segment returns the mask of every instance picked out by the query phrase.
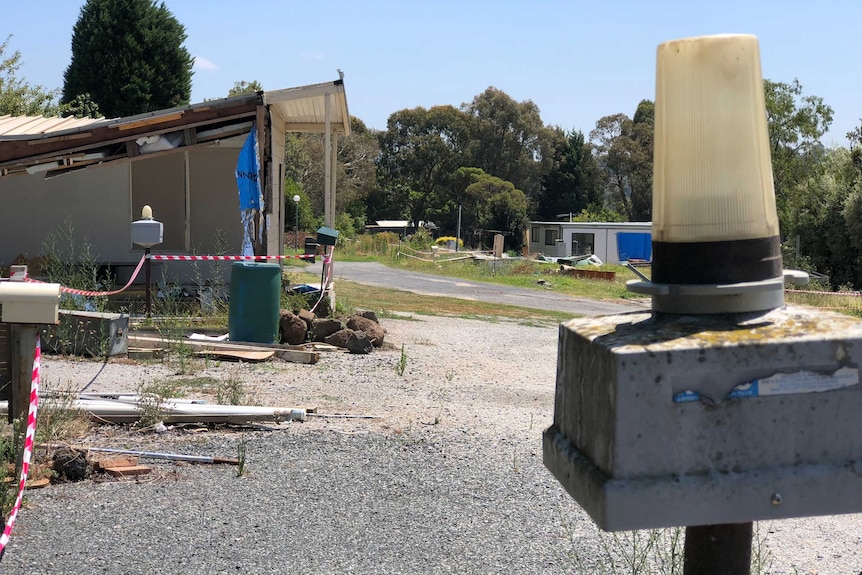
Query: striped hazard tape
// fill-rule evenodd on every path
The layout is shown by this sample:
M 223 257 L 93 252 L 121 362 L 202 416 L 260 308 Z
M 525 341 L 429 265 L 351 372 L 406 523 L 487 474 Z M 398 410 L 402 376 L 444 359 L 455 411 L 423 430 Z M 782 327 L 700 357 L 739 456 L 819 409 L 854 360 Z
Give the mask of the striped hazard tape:
M 131 276 L 127 284 L 120 289 L 111 291 L 91 291 L 83 290 L 61 286 L 60 290 L 64 293 L 90 297 L 105 297 L 118 294 L 124 291 L 130 287 L 139 273 L 146 259 L 146 256 L 142 256 Z M 25 281 L 32 283 L 44 283 L 40 281 L 30 278 L 26 278 Z
M 21 471 L 17 496 L 5 526 L 3 533 L 0 537 L 0 559 L 2 559 L 20 508 L 28 475 L 33 451 L 36 428 L 36 420 L 38 405 L 38 390 L 40 378 L 41 346 L 37 335 L 34 356 L 31 389 L 26 431 L 22 458 Z
M 265 260 L 294 259 L 312 259 L 316 257 L 314 254 L 308 255 L 254 255 L 250 256 L 238 255 L 163 255 L 151 254 L 149 259 L 164 261 L 242 261 Z
M 61 292 L 70 294 L 88 297 L 105 297 L 118 294 L 129 288 L 137 277 L 146 259 L 161 261 L 232 261 L 237 260 L 244 261 L 290 259 L 312 259 L 316 257 L 314 254 L 308 255 L 255 255 L 251 256 L 235 255 L 168 255 L 144 254 L 138 263 L 126 285 L 117 290 L 109 291 L 91 291 L 61 286 Z M 44 283 L 28 277 L 23 280 L 32 283 Z

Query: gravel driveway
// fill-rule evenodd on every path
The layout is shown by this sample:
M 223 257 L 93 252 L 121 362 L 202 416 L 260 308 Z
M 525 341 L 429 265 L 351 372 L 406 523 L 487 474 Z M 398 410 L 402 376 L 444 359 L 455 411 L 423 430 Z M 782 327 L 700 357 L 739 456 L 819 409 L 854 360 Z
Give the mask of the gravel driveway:
M 314 366 L 277 362 L 251 364 L 211 363 L 194 375 L 244 380 L 255 404 L 316 407 L 326 414 L 379 415 L 380 419 L 314 418 L 304 423 L 283 424 L 278 431 L 207 431 L 171 430 L 164 434 L 134 433 L 123 427 L 97 431 L 89 440 L 92 445 L 234 457 L 241 442 L 247 447 L 247 474 L 238 478 L 235 467 L 151 461 L 155 473 L 137 480 L 68 483 L 29 492 L 1 568 L 3 573 L 215 574 L 220 573 L 600 573 L 610 561 L 600 549 L 600 532 L 541 465 L 541 433 L 552 420 L 558 326 L 434 317 L 381 320 L 388 331 L 386 347 L 367 356 L 328 353 Z M 760 539 L 772 555 L 772 574 L 862 572 L 862 516 L 853 515 L 760 524 Z M 44 376 L 47 385 L 83 387 L 95 391 L 131 391 L 142 382 L 178 377 L 170 364 L 72 361 L 46 356 Z M 403 376 L 396 371 L 403 343 L 407 360 Z

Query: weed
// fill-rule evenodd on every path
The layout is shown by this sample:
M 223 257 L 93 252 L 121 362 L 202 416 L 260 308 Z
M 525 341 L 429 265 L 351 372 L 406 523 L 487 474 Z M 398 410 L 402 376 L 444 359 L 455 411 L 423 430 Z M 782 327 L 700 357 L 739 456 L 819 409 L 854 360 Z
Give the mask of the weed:
M 139 427 L 144 428 L 149 427 L 164 420 L 166 413 L 162 404 L 168 399 L 181 397 L 185 397 L 185 391 L 178 385 L 176 381 L 164 380 L 157 380 L 151 383 L 140 385 L 137 390 L 138 398 L 137 405 L 140 411 L 139 422 Z
M 237 458 L 238 462 L 237 469 L 237 476 L 242 477 L 246 472 L 246 466 L 247 440 L 243 439 L 237 444 Z
M 36 438 L 36 443 L 50 443 L 65 442 L 83 437 L 89 431 L 91 424 L 87 411 L 74 406 L 76 394 L 75 390 L 70 383 L 65 389 L 52 389 L 46 384 L 40 392 L 40 402 L 37 421 Z
M 407 365 L 407 356 L 404 345 L 402 342 L 400 357 L 396 365 L 396 371 L 399 376 L 403 376 Z
M 23 437 L 20 420 L 16 419 L 11 425 L 6 425 L 0 439 L 0 513 L 4 522 L 13 505 L 17 494 L 18 483 L 9 475 L 14 472 L 18 464 L 20 449 L 23 444 Z
M 584 557 L 580 549 L 579 541 L 584 535 L 576 532 L 576 523 L 561 518 L 564 536 L 570 544 L 569 560 L 575 568 L 577 573 L 597 573 L 605 575 L 682 575 L 684 570 L 684 550 L 685 528 L 681 527 L 609 533 L 600 531 L 596 533 L 601 551 L 597 558 L 592 550 L 589 558 Z M 752 575 L 763 575 L 769 572 L 772 564 L 771 554 L 765 546 L 765 536 L 761 536 L 756 522 L 752 545 L 751 571 Z
M 110 289 L 113 282 L 109 275 L 104 272 L 105 268 L 97 263 L 97 255 L 92 252 L 91 245 L 85 237 L 80 237 L 75 230 L 71 218 L 67 218 L 56 230 L 48 234 L 42 244 L 42 252 L 40 258 L 41 269 L 30 270 L 32 275 L 42 275 L 50 282 L 73 288 L 96 291 Z M 65 309 L 92 311 L 105 311 L 107 300 L 103 298 L 85 298 L 81 296 L 63 293 L 60 306 Z
M 241 379 L 235 371 L 231 376 L 224 380 L 220 380 L 216 392 L 216 402 L 221 405 L 244 405 L 247 400 L 245 387 Z

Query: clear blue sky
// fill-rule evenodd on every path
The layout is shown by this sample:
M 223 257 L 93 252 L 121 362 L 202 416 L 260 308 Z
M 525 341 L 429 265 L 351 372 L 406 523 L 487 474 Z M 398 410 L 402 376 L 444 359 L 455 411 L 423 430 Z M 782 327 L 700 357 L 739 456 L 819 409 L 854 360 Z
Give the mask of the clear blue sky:
M 383 129 L 390 113 L 408 107 L 466 103 L 489 86 L 500 88 L 517 100 L 533 100 L 538 106 L 545 123 L 589 132 L 601 116 L 622 112 L 631 116 L 642 98 L 654 99 L 655 49 L 660 42 L 683 37 L 720 33 L 749 33 L 759 36 L 764 76 L 775 81 L 800 80 L 806 94 L 821 96 L 835 111 L 833 124 L 823 143 L 846 145 L 845 132 L 859 125 L 862 114 L 862 57 L 858 27 L 862 19 L 862 2 L 847 0 L 800 1 L 796 0 L 612 0 L 600 1 L 454 0 L 416 1 L 338 0 L 298 2 L 294 0 L 165 0 L 165 4 L 188 31 L 187 48 L 197 59 L 193 81 L 192 102 L 225 96 L 236 80 L 257 80 L 269 90 L 337 79 L 337 67 L 344 71 L 350 112 L 372 128 Z M 69 64 L 71 34 L 84 0 L 1 1 L 0 42 L 12 33 L 10 48 L 22 52 L 23 66 L 19 72 L 27 81 L 50 89 L 62 87 L 64 70 Z

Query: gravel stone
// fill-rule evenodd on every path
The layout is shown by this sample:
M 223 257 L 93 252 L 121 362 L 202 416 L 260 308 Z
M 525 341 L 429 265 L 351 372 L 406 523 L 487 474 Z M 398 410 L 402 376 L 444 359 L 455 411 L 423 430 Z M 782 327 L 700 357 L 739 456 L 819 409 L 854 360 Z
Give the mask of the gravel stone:
M 379 419 L 320 417 L 277 425 L 275 431 L 220 429 L 198 432 L 175 428 L 157 435 L 116 427 L 100 427 L 83 442 L 93 446 L 232 457 L 246 445 L 246 474 L 238 477 L 236 467 L 147 460 L 153 474 L 120 480 L 91 479 L 29 491 L 1 565 L 3 573 L 219 574 L 226 573 L 504 573 L 508 574 L 595 573 L 611 566 L 602 541 L 614 548 L 615 535 L 603 534 L 542 465 L 541 432 L 552 423 L 558 326 L 546 323 L 492 322 L 446 317 L 382 318 L 388 344 L 366 356 L 339 352 L 322 353 L 319 364 L 206 362 L 192 375 L 176 375 L 176 365 L 160 362 L 80 361 L 45 355 L 43 385 L 98 391 L 135 391 L 141 383 L 191 377 L 240 378 L 255 405 L 316 407 L 319 414 L 377 415 Z M 859 573 L 862 568 L 862 515 L 847 515 L 758 524 L 757 540 L 765 549 L 772 574 Z M 407 362 L 402 376 L 398 369 L 402 343 Z M 629 541 L 633 534 L 618 534 L 616 540 Z

